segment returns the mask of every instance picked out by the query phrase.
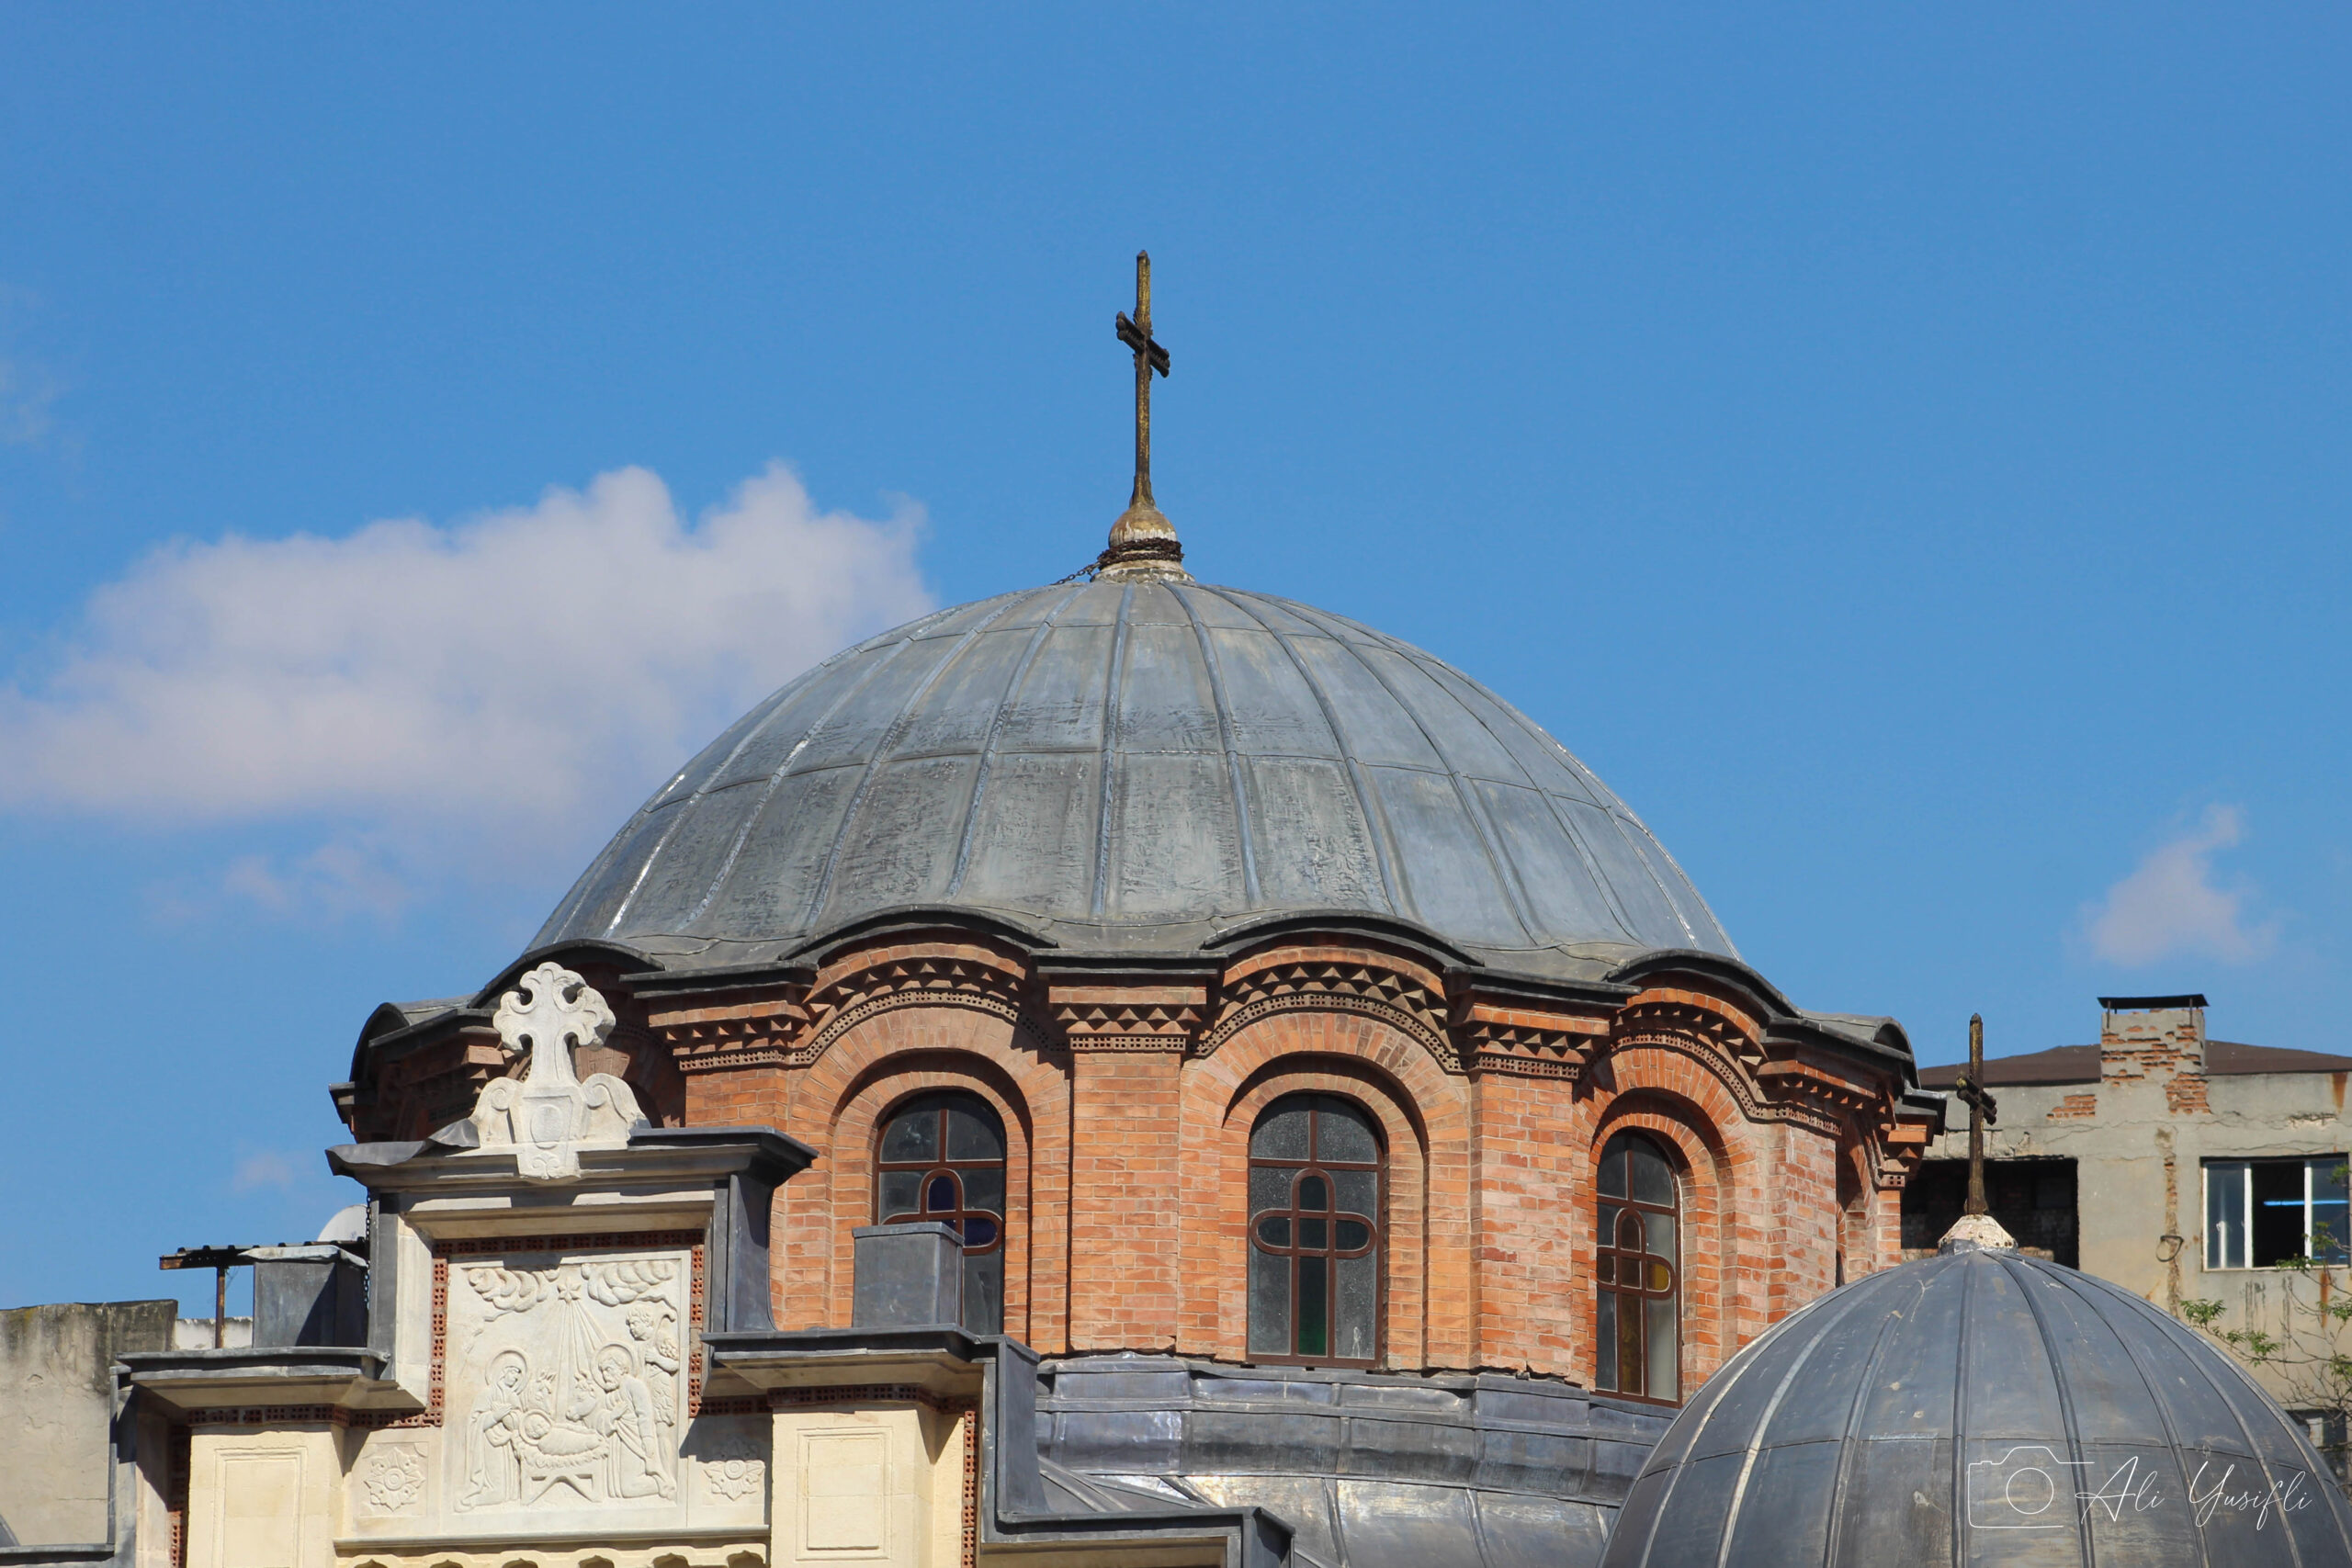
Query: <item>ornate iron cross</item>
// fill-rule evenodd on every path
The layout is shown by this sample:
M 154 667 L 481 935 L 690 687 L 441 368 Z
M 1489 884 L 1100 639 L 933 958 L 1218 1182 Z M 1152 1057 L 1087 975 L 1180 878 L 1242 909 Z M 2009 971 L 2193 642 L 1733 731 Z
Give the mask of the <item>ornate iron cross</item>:
M 1984 1188 L 1984 1129 L 1997 1121 L 1996 1099 L 1983 1087 L 1983 1026 L 1981 1014 L 1973 1014 L 1970 1021 L 1970 1056 L 1968 1071 L 1958 1079 L 1955 1093 L 1971 1107 L 1968 1188 L 1963 1213 L 1972 1216 L 1989 1213 Z
M 1150 308 L 1150 264 L 1148 252 L 1139 252 L 1136 258 L 1136 309 L 1133 321 L 1123 311 L 1116 315 L 1116 335 L 1133 353 L 1136 373 L 1136 470 L 1129 508 L 1153 505 L 1150 472 L 1150 380 L 1154 371 L 1166 378 L 1171 366 L 1167 350 L 1152 337 Z

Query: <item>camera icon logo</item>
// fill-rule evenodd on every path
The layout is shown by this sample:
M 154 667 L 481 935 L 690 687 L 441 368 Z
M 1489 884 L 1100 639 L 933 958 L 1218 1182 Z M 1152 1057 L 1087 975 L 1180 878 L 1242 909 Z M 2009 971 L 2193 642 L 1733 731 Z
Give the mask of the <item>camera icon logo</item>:
M 2018 1444 L 2001 1450 L 1992 1457 L 1970 1462 L 1966 1475 L 1967 1517 L 1971 1528 L 1984 1529 L 2066 1529 L 2074 1526 L 2075 1472 L 2085 1462 L 2064 1460 L 2045 1444 Z

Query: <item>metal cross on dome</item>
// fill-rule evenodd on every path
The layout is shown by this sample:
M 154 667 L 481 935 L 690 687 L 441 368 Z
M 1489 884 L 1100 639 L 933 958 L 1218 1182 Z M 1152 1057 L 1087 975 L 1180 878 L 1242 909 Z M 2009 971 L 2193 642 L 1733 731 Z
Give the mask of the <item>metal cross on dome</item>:
M 1116 336 L 1133 352 L 1136 372 L 1136 470 L 1129 508 L 1153 505 L 1150 472 L 1150 379 L 1155 371 L 1163 378 L 1170 374 L 1170 354 L 1152 336 L 1150 296 L 1150 263 L 1148 251 L 1139 251 L 1136 259 L 1136 308 L 1132 321 L 1123 310 L 1116 315 Z
M 1984 1128 L 1997 1122 L 1996 1099 L 1983 1087 L 1983 1025 L 1981 1014 L 1973 1014 L 1970 1022 L 1970 1058 L 1967 1072 L 1957 1079 L 1955 1094 L 1971 1107 L 1968 1186 L 1963 1213 L 1972 1216 L 1989 1213 L 1984 1187 Z

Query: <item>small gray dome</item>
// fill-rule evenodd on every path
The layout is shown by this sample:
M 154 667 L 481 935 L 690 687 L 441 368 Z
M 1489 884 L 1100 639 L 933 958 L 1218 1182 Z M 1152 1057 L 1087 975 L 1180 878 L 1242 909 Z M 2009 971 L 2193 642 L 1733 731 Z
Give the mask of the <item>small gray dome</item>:
M 1702 1388 L 1651 1453 L 1613 1529 L 1603 1568 L 1668 1568 L 1724 1563 L 1851 1568 L 1995 1563 L 2028 1568 L 2342 1567 L 2352 1562 L 2352 1510 L 2295 1425 L 2226 1355 L 2174 1318 L 2098 1278 L 2003 1250 L 1939 1257 L 1871 1275 L 1829 1294 L 1758 1339 Z
M 940 612 L 844 651 L 765 700 L 695 758 L 624 827 L 547 922 L 537 943 L 598 938 L 707 964 L 760 961 L 866 915 L 905 906 L 956 907 L 1014 920 L 1071 948 L 1188 952 L 1259 916 L 1330 910 L 1400 918 L 1504 966 L 1577 974 L 1657 947 L 1736 953 L 1690 883 L 1637 818 L 1536 724 L 1430 654 L 1344 619 L 1284 600 L 1186 581 L 1101 581 L 1023 592 Z

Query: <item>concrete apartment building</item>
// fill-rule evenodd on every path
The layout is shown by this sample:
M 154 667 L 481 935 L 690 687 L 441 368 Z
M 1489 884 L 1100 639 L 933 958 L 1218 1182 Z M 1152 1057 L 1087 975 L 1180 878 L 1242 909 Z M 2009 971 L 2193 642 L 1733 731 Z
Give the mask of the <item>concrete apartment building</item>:
M 1988 1133 L 1987 1197 L 1995 1215 L 2022 1247 L 2108 1279 L 2177 1314 L 2208 1318 L 2214 1332 L 2266 1335 L 2281 1348 L 2254 1367 L 2267 1389 L 2311 1423 L 2314 1440 L 2333 1449 L 2342 1468 L 2345 1407 L 2352 1394 L 2324 1358 L 2352 1349 L 2352 1330 L 2334 1331 L 2324 1310 L 2348 1288 L 2346 1157 L 2352 1135 L 2344 1110 L 2352 1056 L 2210 1039 L 2204 996 L 2103 997 L 2099 1042 L 1986 1060 L 1984 1084 L 1997 1096 L 1997 1123 Z M 1965 1181 L 1967 1116 L 1957 1104 L 1903 1198 L 1905 1256 L 1926 1255 L 1961 1211 Z M 1954 1066 L 1921 1069 L 1922 1087 L 1951 1090 L 1963 1069 Z

